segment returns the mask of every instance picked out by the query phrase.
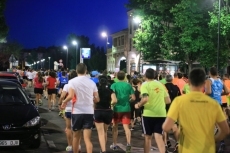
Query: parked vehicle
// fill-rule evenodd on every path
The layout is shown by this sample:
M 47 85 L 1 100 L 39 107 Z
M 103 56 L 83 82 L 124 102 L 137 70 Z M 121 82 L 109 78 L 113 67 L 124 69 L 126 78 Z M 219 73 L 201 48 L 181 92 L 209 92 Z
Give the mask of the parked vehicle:
M 15 147 L 28 146 L 32 148 L 37 148 L 40 146 L 41 140 L 40 120 L 40 116 L 35 106 L 33 101 L 29 99 L 29 98 L 18 84 L 10 81 L 5 81 L 0 80 L 0 136 L 0 147 Z

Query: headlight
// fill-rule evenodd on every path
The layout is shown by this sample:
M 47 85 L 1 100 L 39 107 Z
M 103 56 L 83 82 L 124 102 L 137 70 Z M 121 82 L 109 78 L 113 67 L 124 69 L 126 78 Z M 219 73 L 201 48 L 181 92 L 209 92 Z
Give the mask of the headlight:
M 27 127 L 31 127 L 36 125 L 39 124 L 40 120 L 40 117 L 38 116 L 34 118 L 29 121 L 22 126 Z

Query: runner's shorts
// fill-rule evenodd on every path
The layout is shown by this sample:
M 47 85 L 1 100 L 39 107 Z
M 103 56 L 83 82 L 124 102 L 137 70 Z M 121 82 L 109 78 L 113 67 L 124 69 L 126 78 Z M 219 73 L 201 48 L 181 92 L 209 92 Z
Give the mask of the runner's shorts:
M 48 89 L 48 95 L 57 94 L 57 89 L 53 88 L 55 89 Z
M 94 114 L 95 122 L 98 123 L 103 123 L 108 125 L 109 124 L 112 122 L 113 115 L 113 111 L 110 109 L 106 110 L 100 109 L 96 110 L 95 109 Z
M 71 112 L 65 112 L 65 117 L 69 119 L 71 119 Z
M 94 119 L 94 115 L 92 114 L 72 114 L 72 121 L 71 119 L 72 123 L 72 130 L 75 131 L 81 130 L 84 129 L 91 129 L 93 126 Z
M 142 123 L 143 133 L 147 135 L 152 135 L 154 133 L 162 134 L 163 132 L 162 126 L 165 120 L 165 117 L 144 117 L 143 115 L 142 119 Z
M 113 123 L 120 123 L 121 122 L 123 124 L 130 124 L 131 116 L 131 112 L 114 112 L 113 117 Z
M 43 94 L 43 88 L 34 88 L 34 93 L 37 94 Z

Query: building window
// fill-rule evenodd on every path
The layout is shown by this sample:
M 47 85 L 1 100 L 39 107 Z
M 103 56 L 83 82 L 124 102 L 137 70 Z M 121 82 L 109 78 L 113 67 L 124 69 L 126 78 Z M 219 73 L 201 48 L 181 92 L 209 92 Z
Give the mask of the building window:
M 118 46 L 117 45 L 117 38 L 114 38 L 113 43 L 114 41 L 114 47 Z
M 124 45 L 124 36 L 121 36 L 121 45 Z
M 121 40 L 119 36 L 118 38 L 118 46 L 122 45 L 121 44 Z

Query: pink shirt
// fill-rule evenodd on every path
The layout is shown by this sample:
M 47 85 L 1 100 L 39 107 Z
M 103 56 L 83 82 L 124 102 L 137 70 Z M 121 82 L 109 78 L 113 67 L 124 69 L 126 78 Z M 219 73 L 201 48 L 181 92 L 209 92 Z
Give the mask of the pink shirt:
M 44 81 L 40 82 L 39 83 L 38 77 L 35 77 L 34 80 L 35 84 L 35 88 L 43 88 L 43 84 L 42 86 L 43 82 Z

